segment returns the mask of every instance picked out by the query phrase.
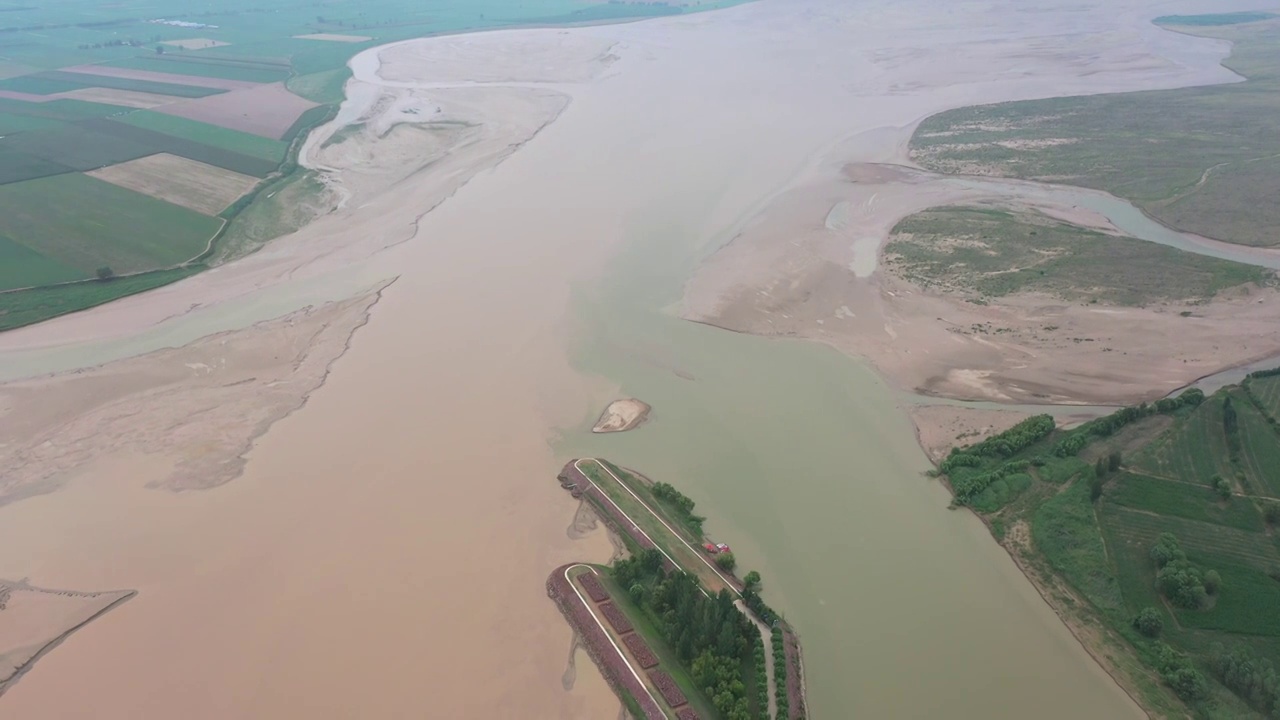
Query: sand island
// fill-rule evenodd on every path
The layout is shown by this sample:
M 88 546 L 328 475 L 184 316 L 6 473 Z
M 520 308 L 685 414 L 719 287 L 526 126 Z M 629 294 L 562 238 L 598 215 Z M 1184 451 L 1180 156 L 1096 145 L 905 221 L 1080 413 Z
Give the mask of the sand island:
M 591 430 L 595 433 L 602 433 L 623 432 L 636 428 L 646 420 L 651 409 L 649 405 L 635 398 L 628 398 L 612 401 L 601 415 Z

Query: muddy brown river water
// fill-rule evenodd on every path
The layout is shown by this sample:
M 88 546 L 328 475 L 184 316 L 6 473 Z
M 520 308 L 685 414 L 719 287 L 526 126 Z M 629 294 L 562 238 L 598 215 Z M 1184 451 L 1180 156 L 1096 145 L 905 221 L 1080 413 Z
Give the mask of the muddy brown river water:
M 1024 4 L 798 0 L 613 27 L 518 31 L 419 42 L 421 55 L 398 58 L 395 85 L 464 86 L 476 107 L 513 89 L 566 93 L 572 100 L 558 118 L 494 169 L 485 169 L 433 211 L 414 174 L 336 213 L 272 249 L 173 290 L 60 322 L 61 344 L 28 332 L 0 345 L 0 372 L 85 366 L 258 321 L 397 276 L 317 393 L 255 443 L 243 476 L 214 490 L 173 494 L 144 487 L 170 473 L 176 457 L 105 451 L 66 473 L 61 491 L 0 507 L 0 577 L 28 577 L 39 586 L 139 590 L 137 597 L 70 638 L 0 700 L 0 718 L 426 717 L 615 718 L 618 704 L 581 654 L 571 691 L 565 689 L 571 634 L 542 590 L 547 571 L 571 560 L 604 561 L 612 549 L 601 533 L 570 539 L 575 508 L 554 484 L 555 469 L 570 455 L 601 454 L 687 489 L 709 517 L 709 529 L 765 577 L 768 595 L 803 634 L 813 717 L 1110 718 L 1141 716 L 1127 696 L 1093 663 L 973 516 L 947 510 L 947 492 L 921 475 L 928 466 L 893 393 L 864 366 L 823 347 L 736 335 L 676 319 L 681 287 L 698 263 L 842 141 L 877 128 L 897 128 L 947 107 L 1011 98 L 1228 80 L 1216 64 L 1226 48 L 1157 31 L 1144 22 L 1162 2 Z M 649 422 L 634 432 L 600 437 L 588 431 L 600 408 L 620 391 L 654 405 Z M 353 244 L 384 232 L 414 239 L 365 256 L 306 255 L 307 248 L 346 237 Z M 145 328 L 119 309 L 198 304 L 181 318 L 157 307 Z M 353 98 L 378 85 L 376 55 L 364 55 Z M 583 46 L 610 52 L 598 73 L 582 73 Z M 540 71 L 531 77 L 509 72 L 536 49 Z M 849 160 L 876 160 L 893 151 L 867 143 Z M 204 305 L 182 293 L 205 287 L 218 297 Z

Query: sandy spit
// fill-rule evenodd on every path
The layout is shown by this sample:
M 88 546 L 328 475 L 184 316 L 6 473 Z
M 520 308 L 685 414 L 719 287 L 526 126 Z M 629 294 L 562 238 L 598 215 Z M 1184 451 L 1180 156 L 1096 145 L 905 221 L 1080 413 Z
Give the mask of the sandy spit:
M 592 428 L 593 433 L 606 433 L 621 432 L 633 429 L 641 424 L 646 420 L 651 409 L 649 405 L 635 398 L 629 398 L 612 401 L 606 408 Z

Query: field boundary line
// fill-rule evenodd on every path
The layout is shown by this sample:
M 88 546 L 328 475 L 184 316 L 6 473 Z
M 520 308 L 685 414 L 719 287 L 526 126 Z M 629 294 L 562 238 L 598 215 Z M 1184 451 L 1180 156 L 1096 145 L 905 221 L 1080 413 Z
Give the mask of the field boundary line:
M 596 571 L 588 565 L 580 563 L 567 567 L 563 573 L 566 581 L 601 629 L 612 646 L 640 685 L 644 688 L 647 695 L 662 712 L 664 716 L 669 718 L 667 711 L 663 709 L 663 704 L 658 702 L 647 685 L 637 672 L 621 649 L 614 640 L 609 631 L 600 620 L 592 606 L 582 595 L 569 576 L 569 571 L 578 567 L 582 567 L 593 573 Z
M 721 579 L 737 596 L 741 598 L 741 594 L 730 580 L 726 577 L 696 549 L 690 545 L 656 512 L 610 470 L 607 465 L 595 458 L 589 458 L 606 472 L 629 494 L 647 510 L 682 544 L 687 548 Z M 575 467 L 581 461 L 575 461 Z

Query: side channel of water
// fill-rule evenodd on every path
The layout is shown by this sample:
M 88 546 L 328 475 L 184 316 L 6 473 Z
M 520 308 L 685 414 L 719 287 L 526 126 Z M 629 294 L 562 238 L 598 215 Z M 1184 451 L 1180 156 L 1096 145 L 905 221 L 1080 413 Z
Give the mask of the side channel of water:
M 715 539 L 733 544 L 744 567 L 763 573 L 768 600 L 795 622 L 802 633 L 813 718 L 890 717 L 1022 718 L 1141 717 L 1139 710 L 1086 654 L 976 518 L 965 512 L 948 511 L 948 491 L 922 474 L 929 468 L 893 392 L 866 366 L 819 345 L 746 336 L 683 321 L 669 311 L 696 259 L 691 229 L 702 223 L 635 221 L 627 249 L 594 286 L 578 288 L 575 363 L 582 372 L 601 376 L 654 406 L 650 421 L 635 432 L 592 436 L 589 418 L 565 433 L 557 449 L 564 455 L 602 455 L 682 488 L 697 501 Z

